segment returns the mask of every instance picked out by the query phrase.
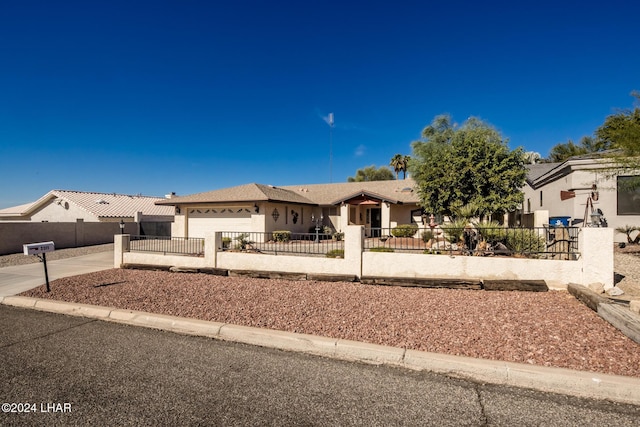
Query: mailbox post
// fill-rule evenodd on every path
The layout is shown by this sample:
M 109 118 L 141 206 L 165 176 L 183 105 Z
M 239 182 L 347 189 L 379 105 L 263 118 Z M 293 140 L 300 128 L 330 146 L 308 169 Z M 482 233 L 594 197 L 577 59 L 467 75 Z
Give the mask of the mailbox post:
M 50 242 L 46 242 L 27 244 L 23 244 L 23 250 L 25 255 L 36 255 L 43 262 L 44 266 L 45 277 L 46 283 L 46 288 L 47 292 L 50 292 L 50 288 L 46 260 L 46 253 L 51 252 L 55 250 L 55 246 L 53 241 L 48 241 Z

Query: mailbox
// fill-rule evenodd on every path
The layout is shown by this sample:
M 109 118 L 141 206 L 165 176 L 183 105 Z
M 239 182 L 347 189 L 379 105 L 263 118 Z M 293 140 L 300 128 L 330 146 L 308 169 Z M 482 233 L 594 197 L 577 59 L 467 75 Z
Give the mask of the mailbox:
M 55 247 L 53 240 L 48 242 L 44 242 L 28 244 L 24 244 L 23 247 L 24 255 L 36 255 L 54 251 Z

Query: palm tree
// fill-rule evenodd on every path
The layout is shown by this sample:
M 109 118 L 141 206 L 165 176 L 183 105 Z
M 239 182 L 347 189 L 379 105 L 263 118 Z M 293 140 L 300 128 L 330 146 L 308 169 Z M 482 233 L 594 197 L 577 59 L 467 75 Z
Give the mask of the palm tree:
M 403 166 L 402 170 L 403 174 L 403 179 L 406 179 L 406 176 L 410 160 L 411 159 L 409 155 L 405 155 L 404 157 L 403 155 Z
M 631 234 L 635 231 L 640 231 L 640 227 L 636 226 L 624 225 L 626 226 L 618 227 L 614 230 L 622 234 L 626 234 L 628 244 L 637 243 L 636 240 L 639 240 L 640 234 L 638 236 L 637 235 L 635 240 L 631 238 Z
M 391 160 L 389 165 L 393 168 L 394 172 L 395 172 L 396 180 L 398 180 L 398 174 L 402 169 L 403 171 L 404 161 L 404 157 L 400 154 L 396 154 Z
M 389 165 L 393 168 L 396 176 L 396 180 L 399 180 L 398 174 L 400 171 L 403 172 L 403 179 L 406 179 L 406 174 L 408 167 L 410 156 L 406 155 L 396 154 L 391 160 Z

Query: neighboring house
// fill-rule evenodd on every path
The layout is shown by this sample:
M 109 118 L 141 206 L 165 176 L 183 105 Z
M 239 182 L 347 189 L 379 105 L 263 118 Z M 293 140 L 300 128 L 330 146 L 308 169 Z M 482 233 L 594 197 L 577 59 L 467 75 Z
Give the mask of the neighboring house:
M 284 186 L 274 186 L 254 183 L 158 201 L 159 206 L 175 206 L 175 219 L 172 229 L 172 237 L 202 237 L 210 231 L 267 232 L 282 230 L 303 233 L 311 232 L 316 224 L 329 227 L 334 231 L 345 231 L 347 224 L 363 225 L 367 236 L 379 233 L 381 229 L 389 229 L 401 224 L 422 223 L 422 211 L 413 179 L 399 180 Z
M 524 189 L 523 213 L 529 214 L 537 210 L 547 210 L 550 217 L 570 217 L 571 224 L 581 226 L 593 226 L 591 212 L 595 211 L 602 214 L 608 227 L 614 228 L 626 225 L 640 226 L 640 189 L 630 191 L 620 185 L 632 177 L 628 175 L 613 175 L 604 169 L 610 165 L 597 155 L 574 156 L 561 163 L 545 163 L 528 165 L 529 172 Z M 616 242 L 626 241 L 626 237 L 616 232 L 615 237 Z
M 86 222 L 138 222 L 143 229 L 145 224 L 149 231 L 144 233 L 145 229 L 139 230 L 145 234 L 156 235 L 159 228 L 164 228 L 166 232 L 160 235 L 168 235 L 173 217 L 173 208 L 166 206 L 155 205 L 162 198 L 137 195 L 127 195 L 111 193 L 103 193 L 60 190 L 52 190 L 36 201 L 31 203 L 4 209 L 0 209 L 0 222 L 75 222 L 79 220 Z

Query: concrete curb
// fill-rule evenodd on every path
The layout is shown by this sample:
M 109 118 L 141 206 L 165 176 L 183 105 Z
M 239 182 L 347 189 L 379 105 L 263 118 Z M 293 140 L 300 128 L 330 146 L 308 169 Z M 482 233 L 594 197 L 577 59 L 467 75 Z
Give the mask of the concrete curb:
M 317 336 L 176 317 L 135 311 L 24 297 L 14 296 L 0 299 L 1 304 L 103 320 L 191 335 L 201 336 L 282 350 L 300 352 L 349 361 L 396 366 L 419 371 L 428 371 L 481 382 L 527 388 L 576 396 L 607 400 L 640 405 L 640 378 L 611 375 L 556 368 L 447 355 Z

